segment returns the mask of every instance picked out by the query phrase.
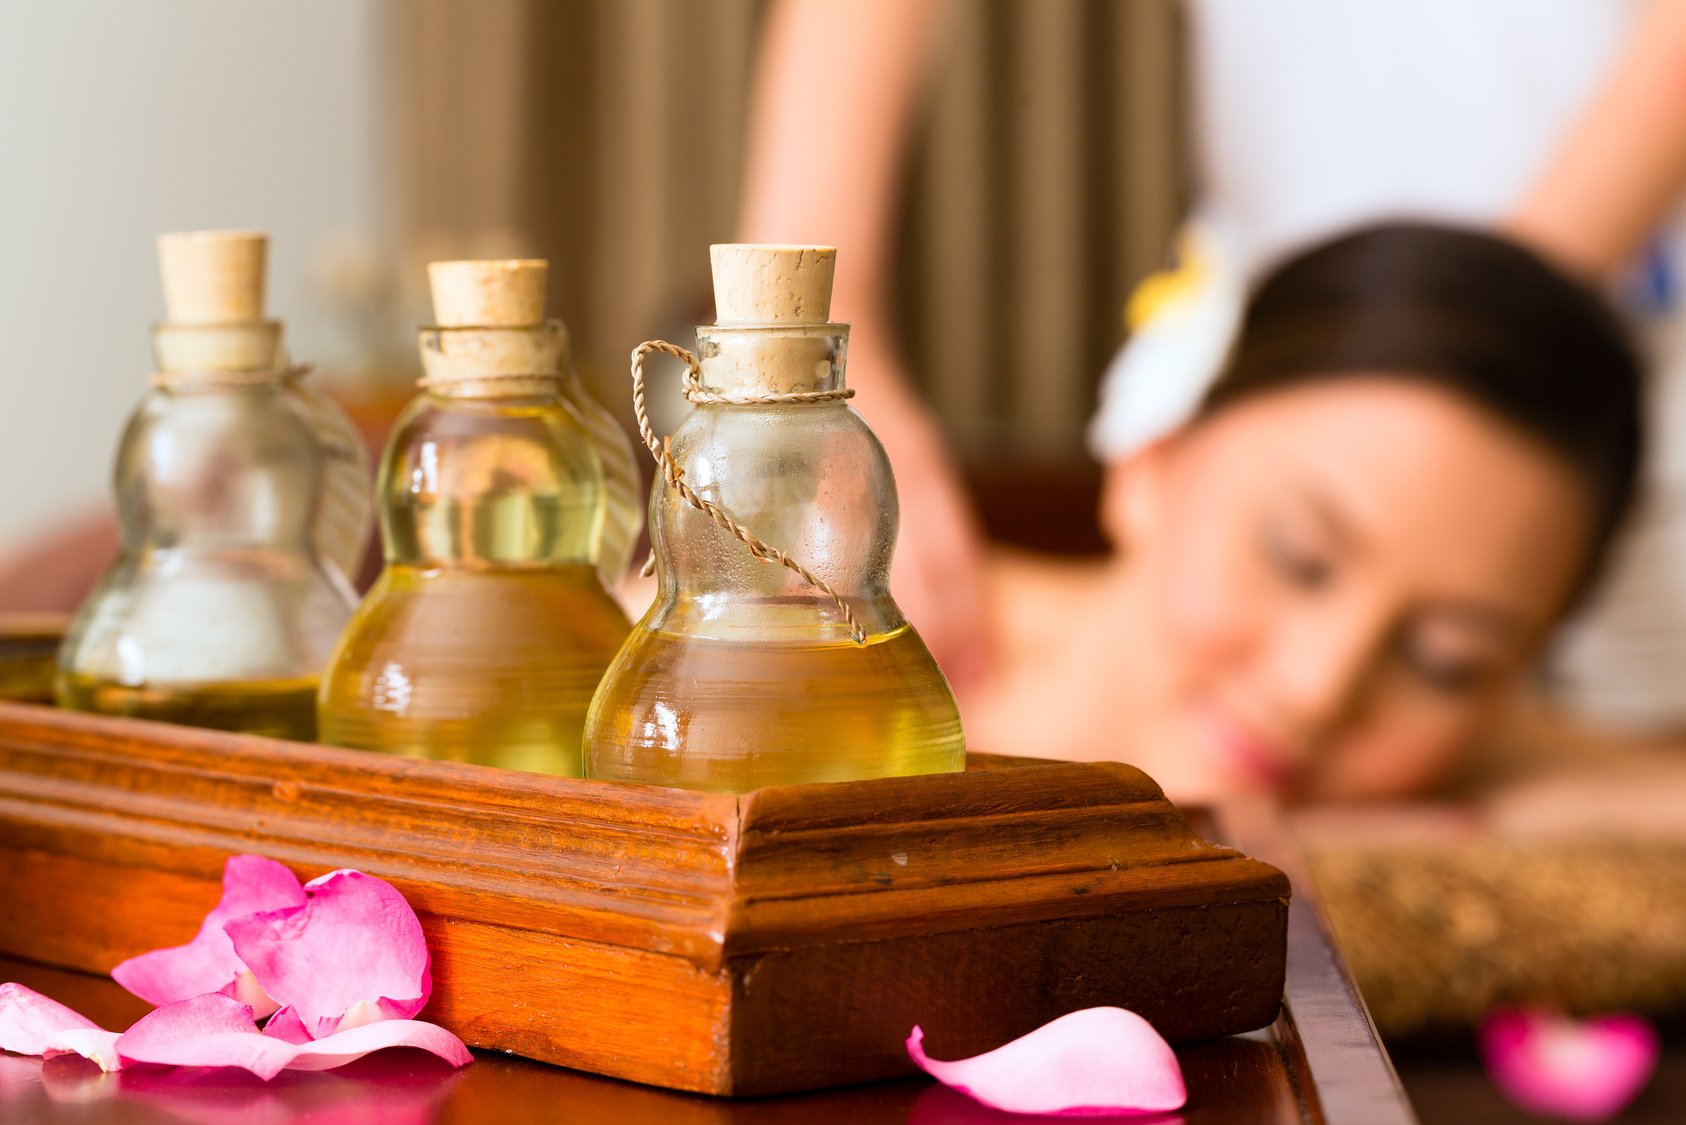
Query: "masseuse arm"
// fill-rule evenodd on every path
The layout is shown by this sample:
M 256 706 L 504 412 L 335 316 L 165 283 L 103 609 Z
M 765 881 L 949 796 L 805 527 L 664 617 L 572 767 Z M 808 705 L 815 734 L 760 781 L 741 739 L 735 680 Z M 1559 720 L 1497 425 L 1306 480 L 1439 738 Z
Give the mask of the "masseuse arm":
M 747 241 L 822 243 L 838 247 L 832 316 L 852 325 L 847 379 L 860 393 L 854 403 L 884 443 L 893 463 L 901 505 L 901 526 L 892 580 L 894 594 L 957 687 L 976 676 L 986 661 L 981 536 L 953 462 L 931 417 L 912 389 L 894 345 L 886 300 L 900 173 L 914 116 L 949 5 L 943 0 L 781 0 L 768 15 L 754 79 L 739 237 Z
M 1598 96 L 1567 137 L 1509 224 L 1522 239 L 1581 274 L 1602 278 L 1628 261 L 1686 190 L 1686 0 L 1653 0 Z

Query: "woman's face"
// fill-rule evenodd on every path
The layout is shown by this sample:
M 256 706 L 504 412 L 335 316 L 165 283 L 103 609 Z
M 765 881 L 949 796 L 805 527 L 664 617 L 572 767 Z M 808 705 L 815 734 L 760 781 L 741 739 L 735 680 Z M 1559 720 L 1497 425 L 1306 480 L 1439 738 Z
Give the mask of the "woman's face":
M 1118 701 L 1131 744 L 1126 753 L 1183 800 L 1251 790 L 1310 798 L 1350 799 L 1405 792 L 1431 781 L 1468 743 L 1544 637 L 1583 563 L 1591 522 L 1587 497 L 1570 469 L 1543 447 L 1451 393 L 1423 383 L 1382 376 L 1314 383 L 1236 403 L 1139 455 L 1122 469 L 1108 506 L 1124 555 L 1117 624 L 1129 636 Z

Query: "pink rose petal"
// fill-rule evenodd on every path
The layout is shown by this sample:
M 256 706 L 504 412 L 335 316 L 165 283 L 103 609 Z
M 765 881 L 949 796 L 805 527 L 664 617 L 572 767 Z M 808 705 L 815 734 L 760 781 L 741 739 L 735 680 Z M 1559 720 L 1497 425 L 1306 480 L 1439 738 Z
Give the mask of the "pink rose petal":
M 114 1046 L 119 1034 L 104 1030 L 77 1012 L 20 984 L 0 984 L 0 1050 L 49 1058 L 64 1054 L 77 1054 L 94 1061 L 104 1071 L 115 1071 L 120 1065 Z
M 1582 1121 L 1602 1121 L 1615 1115 L 1631 1102 L 1644 1087 L 1656 1065 L 1660 1048 L 1656 1033 L 1644 1020 L 1632 1015 L 1608 1015 L 1579 1022 L 1547 1012 L 1509 1011 L 1490 1016 L 1481 1029 L 1481 1046 L 1487 1068 L 1496 1086 L 1519 1106 L 1534 1113 Z
M 257 913 L 302 907 L 307 900 L 297 878 L 282 864 L 258 855 L 235 855 L 225 863 L 222 898 L 205 918 L 197 935 L 186 945 L 155 950 L 127 960 L 112 969 L 112 977 L 128 991 L 158 1006 L 212 992 L 221 992 L 251 1005 L 261 1018 L 277 1006 L 259 987 L 237 955 L 224 927 L 228 921 Z
M 1187 1095 L 1175 1053 L 1144 1018 L 1121 1008 L 1098 1007 L 1070 1013 L 999 1048 L 971 1058 L 947 1062 L 930 1059 L 924 1052 L 922 1028 L 914 1027 L 906 1043 L 913 1061 L 934 1078 L 993 1108 L 1023 1114 L 1088 1115 L 1159 1112 L 1181 1108 Z
M 225 928 L 239 957 L 266 993 L 293 1008 L 306 1031 L 319 1039 L 341 1028 L 375 1020 L 408 1019 L 423 1008 L 431 991 L 430 960 L 419 921 L 400 893 L 384 880 L 342 868 L 305 884 L 308 899 L 302 907 L 262 913 L 229 921 Z
M 263 1034 L 272 1038 L 277 1038 L 284 1042 L 298 1045 L 310 1042 L 312 1038 L 302 1022 L 295 1009 L 289 1006 L 280 1009 L 271 1016 L 263 1028 Z
M 386 1047 L 408 1046 L 423 1049 L 458 1067 L 473 1060 L 459 1039 L 441 1027 L 420 1021 L 396 1019 L 373 1023 L 297 1045 L 259 1032 L 248 1006 L 221 994 L 209 994 L 162 1007 L 140 1020 L 117 1040 L 116 1050 L 124 1062 L 185 1066 L 230 1066 L 242 1068 L 266 1080 L 286 1069 L 319 1070 L 334 1068 Z

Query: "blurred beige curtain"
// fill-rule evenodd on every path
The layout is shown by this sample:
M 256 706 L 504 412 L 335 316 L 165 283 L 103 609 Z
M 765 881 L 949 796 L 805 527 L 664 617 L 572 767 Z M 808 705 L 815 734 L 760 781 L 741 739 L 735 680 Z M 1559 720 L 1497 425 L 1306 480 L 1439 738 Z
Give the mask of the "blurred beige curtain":
M 897 297 L 905 346 L 926 392 L 965 457 L 975 461 L 1060 463 L 1077 460 L 1098 377 L 1123 335 L 1121 310 L 1131 284 L 1163 260 L 1184 197 L 1176 10 L 1172 0 L 957 0 L 954 25 L 928 94 L 928 111 L 910 161 Z M 418 312 L 426 312 L 419 265 L 431 256 L 532 253 L 554 261 L 552 307 L 569 322 L 583 368 L 607 401 L 623 406 L 625 354 L 632 344 L 656 334 L 680 334 L 709 312 L 706 244 L 732 237 L 748 80 L 763 3 L 755 0 L 416 0 L 393 9 L 403 198 L 396 200 Z

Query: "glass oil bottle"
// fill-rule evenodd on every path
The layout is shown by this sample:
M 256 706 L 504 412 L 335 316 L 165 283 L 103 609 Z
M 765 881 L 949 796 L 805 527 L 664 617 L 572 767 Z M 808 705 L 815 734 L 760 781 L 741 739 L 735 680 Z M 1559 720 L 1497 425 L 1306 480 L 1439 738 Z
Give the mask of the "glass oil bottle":
M 630 439 L 615 415 L 590 395 L 571 363 L 565 325 L 557 320 L 548 321 L 546 329 L 560 336 L 557 382 L 561 395 L 587 429 L 601 465 L 604 500 L 603 518 L 596 535 L 595 558 L 602 580 L 612 592 L 628 577 L 632 556 L 644 529 L 643 481 Z
M 544 318 L 545 261 L 434 262 L 429 269 L 437 324 L 420 330 L 425 388 L 396 422 L 379 474 L 377 497 L 385 566 L 334 653 L 319 699 L 321 738 L 331 744 L 577 777 L 584 718 L 593 690 L 631 627 L 603 581 L 610 554 L 624 559 L 641 523 L 610 514 L 614 474 L 636 472 L 629 456 L 620 469 L 609 466 L 597 428 L 575 408 L 563 325 Z
M 964 768 L 964 739 L 954 698 L 930 653 L 889 595 L 888 577 L 898 518 L 894 481 L 883 449 L 862 418 L 848 406 L 844 379 L 847 327 L 827 319 L 835 253 L 831 248 L 729 245 L 712 248 L 718 324 L 698 329 L 700 372 L 687 381 L 694 408 L 665 444 L 645 436 L 664 468 L 651 493 L 650 520 L 659 592 L 598 688 L 586 726 L 586 776 L 736 792 L 772 785 L 952 771 Z M 715 509 L 702 510 L 683 490 Z M 758 542 L 753 553 L 738 531 Z
M 315 733 L 314 702 L 322 668 L 356 601 L 346 577 L 366 542 L 369 505 L 367 458 L 350 422 L 335 405 L 302 385 L 282 346 L 282 324 L 263 316 L 266 235 L 248 231 L 203 231 L 164 235 L 159 242 L 167 318 L 154 327 L 155 385 L 131 417 L 120 443 L 114 473 L 120 526 L 120 554 L 77 614 L 60 652 L 55 694 L 62 707 L 307 740 Z

